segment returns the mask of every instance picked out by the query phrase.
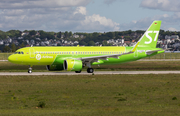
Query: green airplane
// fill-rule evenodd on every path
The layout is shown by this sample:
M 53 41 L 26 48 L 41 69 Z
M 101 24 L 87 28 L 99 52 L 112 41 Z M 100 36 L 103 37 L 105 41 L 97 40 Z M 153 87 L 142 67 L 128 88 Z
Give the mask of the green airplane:
M 13 54 L 8 57 L 8 61 L 17 64 L 28 65 L 30 66 L 28 72 L 28 73 L 32 73 L 32 66 L 35 65 L 46 65 L 47 69 L 50 71 L 59 71 L 63 70 L 70 71 L 74 71 L 77 73 L 81 73 L 82 68 L 86 66 L 88 67 L 87 72 L 90 73 L 94 73 L 94 69 L 90 66 L 95 65 L 101 65 L 106 64 L 104 65 L 113 64 L 119 64 L 137 60 L 164 52 L 164 50 L 160 48 L 156 48 L 156 46 L 160 29 L 161 23 L 161 21 L 154 21 L 134 47 L 114 46 L 106 47 L 108 46 L 88 47 L 79 47 L 81 46 L 73 47 L 27 47 L 19 49 Z

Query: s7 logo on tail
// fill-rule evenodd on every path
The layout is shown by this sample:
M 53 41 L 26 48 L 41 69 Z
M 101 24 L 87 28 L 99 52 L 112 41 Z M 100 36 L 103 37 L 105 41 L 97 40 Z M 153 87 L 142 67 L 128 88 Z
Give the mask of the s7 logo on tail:
M 145 41 L 145 44 L 150 44 L 152 41 L 153 40 L 151 36 L 149 36 L 149 33 L 155 33 L 156 35 L 154 39 L 154 41 L 156 41 L 158 37 L 159 31 L 147 31 L 145 35 L 146 35 L 146 36 L 149 40 L 150 41 Z

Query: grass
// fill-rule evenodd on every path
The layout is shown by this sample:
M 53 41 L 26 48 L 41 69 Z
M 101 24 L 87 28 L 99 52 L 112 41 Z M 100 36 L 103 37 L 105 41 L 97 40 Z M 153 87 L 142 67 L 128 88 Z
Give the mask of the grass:
M 150 70 L 148 71 L 163 70 L 180 70 L 180 61 L 134 61 L 136 62 L 131 62 L 122 64 L 114 65 L 100 65 L 100 67 L 96 66 L 94 66 L 92 67 L 96 70 L 94 71 L 135 71 L 139 70 L 138 71 L 142 70 L 145 71 Z M 0 62 L 0 72 L 27 72 L 27 71 L 29 67 L 25 65 L 21 65 L 13 64 L 9 62 Z M 33 66 L 33 72 L 43 72 L 47 71 L 46 68 L 46 66 Z M 83 68 L 83 71 L 86 71 L 86 68 Z
M 93 116 L 115 116 L 124 115 L 128 116 L 137 115 L 143 116 L 162 115 L 179 115 L 180 109 L 180 96 L 179 92 L 180 86 L 179 82 L 180 80 L 179 75 L 175 74 L 169 75 L 92 75 L 84 76 L 80 75 L 76 76 L 1 76 L 0 87 L 0 112 L 1 116 L 9 115 L 10 116 L 17 116 L 21 115 L 32 116 L 47 115 L 45 116 L 57 115 L 70 116 L 68 115 L 80 116 L 84 115 Z

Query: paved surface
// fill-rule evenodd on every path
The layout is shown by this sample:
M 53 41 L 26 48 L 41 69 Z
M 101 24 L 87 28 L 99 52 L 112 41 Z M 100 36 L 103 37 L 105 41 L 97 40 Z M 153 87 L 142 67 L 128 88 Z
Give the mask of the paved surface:
M 180 74 L 180 71 L 96 71 L 95 70 L 94 75 L 104 75 L 119 74 Z M 85 72 L 80 73 L 70 72 L 34 72 L 30 74 L 29 74 L 25 72 L 1 72 L 0 75 L 9 75 L 13 76 L 22 75 L 93 75 L 89 73 L 88 73 L 84 71 Z

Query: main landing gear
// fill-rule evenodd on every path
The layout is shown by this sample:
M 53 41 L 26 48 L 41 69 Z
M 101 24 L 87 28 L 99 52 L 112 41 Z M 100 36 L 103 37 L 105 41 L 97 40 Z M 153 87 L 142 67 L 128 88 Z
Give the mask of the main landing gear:
M 93 73 L 94 71 L 93 67 L 92 69 L 91 67 L 91 63 L 89 62 L 85 62 L 87 63 L 83 63 L 83 67 L 87 66 L 88 67 L 87 72 L 88 73 Z M 81 73 L 81 71 L 75 71 L 75 73 Z
M 32 66 L 29 66 L 29 68 L 28 73 L 32 73 Z
M 89 62 L 87 63 L 86 64 L 87 68 L 88 66 L 87 73 L 93 73 L 94 71 L 93 67 L 92 69 L 91 67 L 91 63 Z
M 87 71 L 87 73 L 93 73 L 94 71 L 94 69 L 92 68 L 88 68 Z M 75 71 L 75 73 L 81 73 L 81 71 Z
M 93 73 L 94 71 L 94 69 L 92 68 L 88 68 L 87 71 L 87 73 Z

